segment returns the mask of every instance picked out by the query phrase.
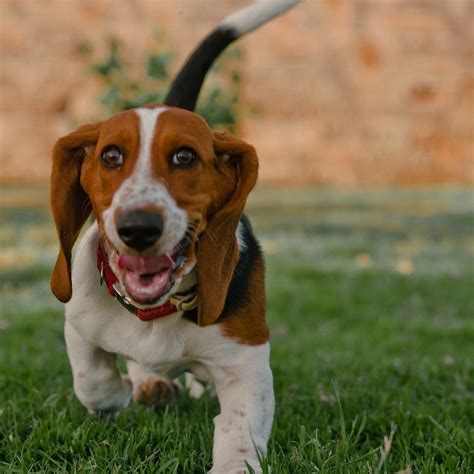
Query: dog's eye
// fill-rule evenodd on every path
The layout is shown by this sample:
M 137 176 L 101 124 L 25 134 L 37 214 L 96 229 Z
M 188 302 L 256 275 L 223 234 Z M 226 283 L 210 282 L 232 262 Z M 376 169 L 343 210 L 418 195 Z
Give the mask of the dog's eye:
M 192 165 L 196 161 L 198 157 L 196 153 L 192 149 L 186 148 L 182 148 L 175 152 L 172 157 L 172 161 L 173 165 L 180 167 L 187 167 Z
M 100 157 L 101 162 L 106 166 L 110 168 L 117 168 L 123 165 L 124 161 L 124 153 L 119 147 L 114 145 L 110 145 L 105 148 L 104 149 L 101 154 Z

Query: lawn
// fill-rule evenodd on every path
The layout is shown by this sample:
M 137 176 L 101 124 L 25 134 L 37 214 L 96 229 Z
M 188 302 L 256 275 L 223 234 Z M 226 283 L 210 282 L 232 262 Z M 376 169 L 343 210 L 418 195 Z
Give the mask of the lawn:
M 353 472 L 474 472 L 474 278 L 473 195 L 468 189 L 437 189 L 423 190 L 367 190 L 361 191 L 261 189 L 254 193 L 247 209 L 266 253 L 267 273 L 268 318 L 272 333 L 272 359 L 277 405 L 267 464 L 274 473 Z M 204 473 L 211 465 L 213 418 L 218 412 L 218 403 L 209 394 L 196 402 L 184 394 L 174 406 L 159 412 L 134 405 L 114 419 L 89 417 L 74 396 L 62 331 L 62 306 L 53 300 L 48 287 L 49 271 L 56 252 L 54 231 L 47 208 L 47 192 L 43 187 L 4 187 L 2 193 L 0 277 L 1 283 L 0 348 L 0 471 Z

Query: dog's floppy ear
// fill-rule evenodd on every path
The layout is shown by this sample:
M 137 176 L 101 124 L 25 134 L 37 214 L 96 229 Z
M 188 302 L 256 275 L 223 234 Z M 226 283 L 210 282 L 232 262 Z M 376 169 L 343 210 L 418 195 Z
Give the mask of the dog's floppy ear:
M 236 230 L 248 195 L 256 183 L 258 171 L 258 159 L 254 148 L 248 144 L 225 134 L 214 134 L 214 151 L 221 167 L 227 167 L 235 182 L 234 189 L 227 202 L 210 217 L 206 228 L 202 234 L 199 241 L 197 267 L 198 291 L 199 302 L 198 309 L 198 325 L 205 326 L 214 323 L 220 315 L 224 307 L 228 290 L 238 259 L 238 246 L 236 236 Z
M 80 183 L 80 175 L 82 162 L 85 155 L 97 142 L 100 127 L 101 123 L 82 126 L 75 131 L 59 139 L 54 146 L 52 158 L 51 191 L 51 207 L 60 243 L 59 254 L 51 276 L 51 288 L 53 293 L 60 301 L 65 302 L 69 301 L 72 295 L 71 272 L 71 254 L 73 245 L 82 227 L 91 211 L 91 203 Z

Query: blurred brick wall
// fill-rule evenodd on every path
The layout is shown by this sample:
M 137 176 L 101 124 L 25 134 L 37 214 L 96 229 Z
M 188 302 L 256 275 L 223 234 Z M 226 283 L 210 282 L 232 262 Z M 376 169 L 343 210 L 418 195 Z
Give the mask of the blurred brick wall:
M 293 11 L 240 41 L 245 51 L 243 67 L 245 101 L 259 110 L 259 115 L 243 118 L 239 134 L 257 147 L 261 161 L 261 182 L 303 184 L 368 185 L 455 183 L 474 183 L 474 72 L 473 59 L 474 37 L 474 0 L 307 0 Z M 152 43 L 151 37 L 156 24 L 165 27 L 168 46 L 177 53 L 176 68 L 201 38 L 226 15 L 251 2 L 235 0 L 1 0 L 0 5 L 0 34 L 1 76 L 0 81 L 1 132 L 0 180 L 48 180 L 50 151 L 55 139 L 80 123 L 105 115 L 96 102 L 101 89 L 95 79 L 87 75 L 84 63 L 75 53 L 78 43 L 87 42 L 95 46 L 93 58 L 102 58 L 106 38 L 113 34 L 124 42 L 128 64 L 137 72 Z

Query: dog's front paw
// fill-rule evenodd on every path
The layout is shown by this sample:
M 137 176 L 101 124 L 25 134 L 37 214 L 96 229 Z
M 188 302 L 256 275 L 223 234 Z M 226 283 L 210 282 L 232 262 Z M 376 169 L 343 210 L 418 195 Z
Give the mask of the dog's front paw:
M 150 375 L 147 379 L 139 382 L 133 387 L 133 399 L 137 402 L 149 407 L 164 407 L 172 403 L 176 399 L 178 392 L 178 386 L 172 381 L 170 381 L 157 375 Z
M 98 391 L 86 398 L 83 394 L 80 398 L 82 403 L 87 407 L 89 414 L 95 416 L 110 415 L 114 416 L 118 415 L 119 411 L 129 405 L 132 397 L 132 386 L 130 380 L 126 375 L 122 375 L 120 389 L 113 391 Z

